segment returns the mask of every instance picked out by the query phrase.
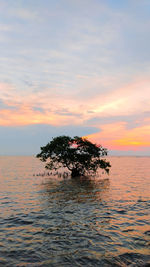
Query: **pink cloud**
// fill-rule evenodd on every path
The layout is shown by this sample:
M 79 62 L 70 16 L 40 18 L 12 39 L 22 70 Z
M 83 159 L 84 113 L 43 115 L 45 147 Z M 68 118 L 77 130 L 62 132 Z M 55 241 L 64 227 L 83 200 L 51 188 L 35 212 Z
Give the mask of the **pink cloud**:
M 89 139 L 94 141 L 97 143 L 102 143 L 102 144 L 110 149 L 129 150 L 137 150 L 142 149 L 146 147 L 150 147 L 150 124 L 148 125 L 140 126 L 132 129 L 128 129 L 125 122 L 120 122 L 116 123 L 113 123 L 101 126 L 101 131 L 97 133 L 90 135 L 87 136 Z
M 142 112 L 150 110 L 150 79 L 146 79 L 139 78 L 123 87 L 121 87 L 117 89 L 110 92 L 101 94 L 96 96 L 93 100 L 93 111 L 98 114 L 102 116 L 113 116 L 120 115 L 118 116 L 125 115 L 129 115 L 129 116 L 138 112 L 141 110 Z
M 64 92 L 59 93 L 59 88 L 49 88 L 36 92 L 31 88 L 25 91 L 19 89 L 9 84 L 1 83 L 0 86 L 0 97 L 4 104 L 10 106 L 14 106 L 13 110 L 5 108 L 0 110 L 0 125 L 7 125 L 11 126 L 16 125 L 23 125 L 40 123 L 44 124 L 59 125 L 67 125 L 71 124 L 78 125 L 86 125 L 86 122 L 96 117 L 105 117 L 109 118 L 117 116 L 121 117 L 123 115 L 130 116 L 140 112 L 138 111 L 146 112 L 150 111 L 150 89 L 149 91 L 150 80 L 145 78 L 139 78 L 132 82 L 115 90 L 112 90 L 106 93 L 99 92 L 94 96 L 90 98 L 80 99 L 76 97 L 74 93 L 68 95 Z M 146 133 L 149 132 L 149 121 L 143 119 L 143 125 L 133 129 L 127 129 L 127 123 L 123 121 L 101 125 L 97 122 L 90 125 L 101 129 L 101 132 L 96 133 L 88 138 L 92 138 L 98 142 L 103 144 L 112 149 L 117 148 L 135 148 L 145 146 L 149 146 L 149 135 Z M 33 108 L 37 106 L 37 110 Z M 40 110 L 41 107 L 42 113 Z

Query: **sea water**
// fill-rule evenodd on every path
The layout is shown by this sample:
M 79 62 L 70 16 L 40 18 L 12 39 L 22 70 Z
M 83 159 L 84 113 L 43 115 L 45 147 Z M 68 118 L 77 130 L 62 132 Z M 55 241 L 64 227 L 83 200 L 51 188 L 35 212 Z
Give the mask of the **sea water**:
M 43 163 L 33 157 L 24 157 L 0 156 L 0 266 L 68 266 L 150 266 L 150 157 L 109 157 L 112 167 L 109 176 L 100 171 L 97 176 L 86 179 L 75 180 L 70 178 L 68 174 L 65 179 L 61 174 L 62 170 L 57 173 L 45 172 Z

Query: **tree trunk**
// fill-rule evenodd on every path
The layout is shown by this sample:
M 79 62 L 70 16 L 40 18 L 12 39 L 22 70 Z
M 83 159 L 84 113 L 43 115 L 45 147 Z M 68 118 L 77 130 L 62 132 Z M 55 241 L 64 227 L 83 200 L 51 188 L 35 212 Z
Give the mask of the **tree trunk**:
M 71 177 L 73 178 L 81 176 L 80 171 L 78 169 L 74 168 L 73 170 L 72 168 Z

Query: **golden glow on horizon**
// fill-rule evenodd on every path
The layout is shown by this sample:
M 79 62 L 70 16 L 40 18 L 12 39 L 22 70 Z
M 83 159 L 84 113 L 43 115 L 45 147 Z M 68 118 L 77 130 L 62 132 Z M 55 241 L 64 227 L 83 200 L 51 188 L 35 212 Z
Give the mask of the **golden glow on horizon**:
M 139 146 L 139 147 L 142 146 L 140 147 L 145 146 L 150 146 L 150 142 L 149 141 L 145 142 L 144 140 L 142 141 L 135 141 L 128 139 L 122 139 L 113 141 L 114 143 L 114 144 L 122 146 L 136 146 L 134 147 Z
M 144 147 L 150 147 L 150 125 L 143 126 L 131 129 L 127 129 L 125 123 L 121 122 L 119 123 L 121 124 L 117 123 L 107 125 L 103 125 L 101 128 L 102 131 L 97 133 L 86 136 L 89 139 L 97 143 L 102 143 L 102 144 L 110 149 L 114 149 L 137 150 Z

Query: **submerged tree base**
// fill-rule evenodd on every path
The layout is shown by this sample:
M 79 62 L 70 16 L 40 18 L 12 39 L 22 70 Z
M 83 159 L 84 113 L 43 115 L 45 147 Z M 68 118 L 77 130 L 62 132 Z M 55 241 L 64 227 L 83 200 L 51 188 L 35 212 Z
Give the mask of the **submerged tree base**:
M 72 169 L 71 175 L 71 179 L 72 178 L 80 177 L 81 175 L 80 171 L 77 169 Z

